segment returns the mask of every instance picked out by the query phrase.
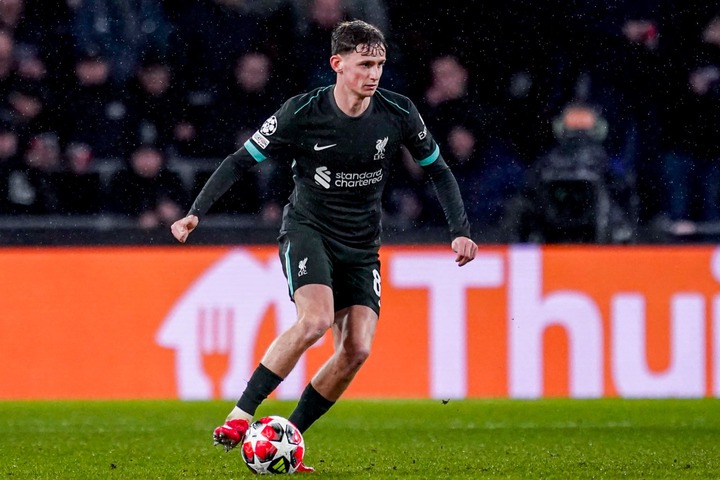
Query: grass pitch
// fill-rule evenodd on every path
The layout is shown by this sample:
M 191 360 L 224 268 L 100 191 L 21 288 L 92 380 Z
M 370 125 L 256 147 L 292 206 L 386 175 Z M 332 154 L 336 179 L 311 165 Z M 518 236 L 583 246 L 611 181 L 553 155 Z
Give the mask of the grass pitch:
M 517 478 L 521 479 L 642 478 L 720 478 L 720 400 L 557 400 L 526 401 L 494 400 L 449 401 L 341 401 L 305 435 L 307 449 L 306 463 L 318 469 L 310 478 L 421 478 Z M 253 478 L 237 450 L 226 453 L 211 445 L 211 432 L 233 405 L 227 402 L 130 401 L 95 402 L 0 402 L 0 479 L 232 479 Z M 269 414 L 288 416 L 293 404 L 270 400 L 259 409 L 258 416 Z

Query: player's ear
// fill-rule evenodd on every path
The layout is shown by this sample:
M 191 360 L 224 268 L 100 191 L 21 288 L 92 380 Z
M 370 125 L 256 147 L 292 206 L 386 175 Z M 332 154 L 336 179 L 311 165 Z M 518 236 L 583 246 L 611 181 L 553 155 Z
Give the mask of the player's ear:
M 330 65 L 333 70 L 337 73 L 342 73 L 343 60 L 342 58 L 339 54 L 335 54 L 330 57 Z

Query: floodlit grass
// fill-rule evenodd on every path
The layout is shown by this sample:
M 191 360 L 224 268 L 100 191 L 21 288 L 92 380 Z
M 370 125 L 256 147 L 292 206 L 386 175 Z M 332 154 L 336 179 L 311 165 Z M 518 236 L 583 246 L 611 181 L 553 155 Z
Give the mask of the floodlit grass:
M 472 478 L 569 479 L 592 478 L 720 478 L 720 399 L 695 400 L 550 400 L 528 401 L 492 400 L 454 401 L 342 401 L 304 436 L 308 450 L 306 462 L 319 470 L 309 478 Z M 253 478 L 253 474 L 243 465 L 239 451 L 226 452 L 211 446 L 211 431 L 228 412 L 232 402 L 115 401 L 111 402 L 0 402 L 0 479 L 174 479 L 191 478 L 224 479 Z M 257 413 L 288 415 L 293 405 L 287 402 L 269 401 Z

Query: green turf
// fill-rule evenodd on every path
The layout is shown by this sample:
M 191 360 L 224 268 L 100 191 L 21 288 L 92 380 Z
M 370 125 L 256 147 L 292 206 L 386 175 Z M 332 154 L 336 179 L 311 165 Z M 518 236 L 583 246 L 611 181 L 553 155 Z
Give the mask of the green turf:
M 496 400 L 456 401 L 342 401 L 304 436 L 308 449 L 306 463 L 318 469 L 310 478 L 517 478 L 524 479 L 547 478 L 569 479 L 590 478 L 720 478 L 720 399 L 696 400 L 556 400 L 522 401 Z M 231 407 L 231 402 L 188 402 L 132 401 L 124 402 L 0 402 L 0 479 L 159 479 L 196 478 L 219 479 L 252 478 L 237 450 L 227 453 L 211 446 L 210 433 Z M 275 401 L 265 403 L 257 413 L 288 415 L 293 404 Z

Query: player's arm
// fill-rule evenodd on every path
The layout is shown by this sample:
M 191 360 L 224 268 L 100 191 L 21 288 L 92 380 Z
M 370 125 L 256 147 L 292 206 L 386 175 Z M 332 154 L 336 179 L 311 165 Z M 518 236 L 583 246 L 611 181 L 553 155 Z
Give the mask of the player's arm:
M 437 149 L 436 156 L 430 161 L 420 163 L 432 184 L 449 225 L 452 241 L 451 247 L 457 255 L 456 261 L 460 267 L 474 259 L 477 252 L 477 246 L 470 238 L 470 228 L 469 223 L 456 179 Z
M 197 226 L 200 219 L 221 196 L 236 182 L 242 177 L 243 172 L 256 163 L 252 156 L 248 153 L 245 145 L 233 154 L 226 157 L 205 184 L 193 203 L 187 215 L 183 218 L 173 223 L 171 230 L 174 237 L 183 244 L 188 236 Z
M 193 203 L 187 215 L 194 215 L 200 217 L 207 213 L 210 208 L 232 185 L 241 179 L 244 171 L 248 169 L 256 163 L 248 153 L 244 145 L 235 153 L 226 157 L 220 165 L 207 181 Z
M 208 180 L 196 198 L 187 215 L 173 224 L 171 230 L 174 237 L 179 241 L 184 243 L 189 235 L 197 226 L 202 216 L 206 214 L 211 207 L 231 186 L 242 178 L 244 172 L 256 164 L 264 161 L 291 143 L 294 132 L 292 122 L 284 120 L 289 116 L 288 112 L 293 112 L 293 105 L 289 100 L 254 133 L 239 150 L 225 158 Z M 272 141 L 267 138 L 273 135 Z
M 446 218 L 450 229 L 452 241 L 451 246 L 456 255 L 456 261 L 461 267 L 474 259 L 477 252 L 477 245 L 471 240 L 469 223 L 456 179 L 440 153 L 439 147 L 426 127 L 415 105 L 408 98 L 401 98 L 397 101 L 404 104 L 404 108 L 399 108 L 405 112 L 403 128 L 404 143 L 419 166 L 423 168 L 433 186 Z

